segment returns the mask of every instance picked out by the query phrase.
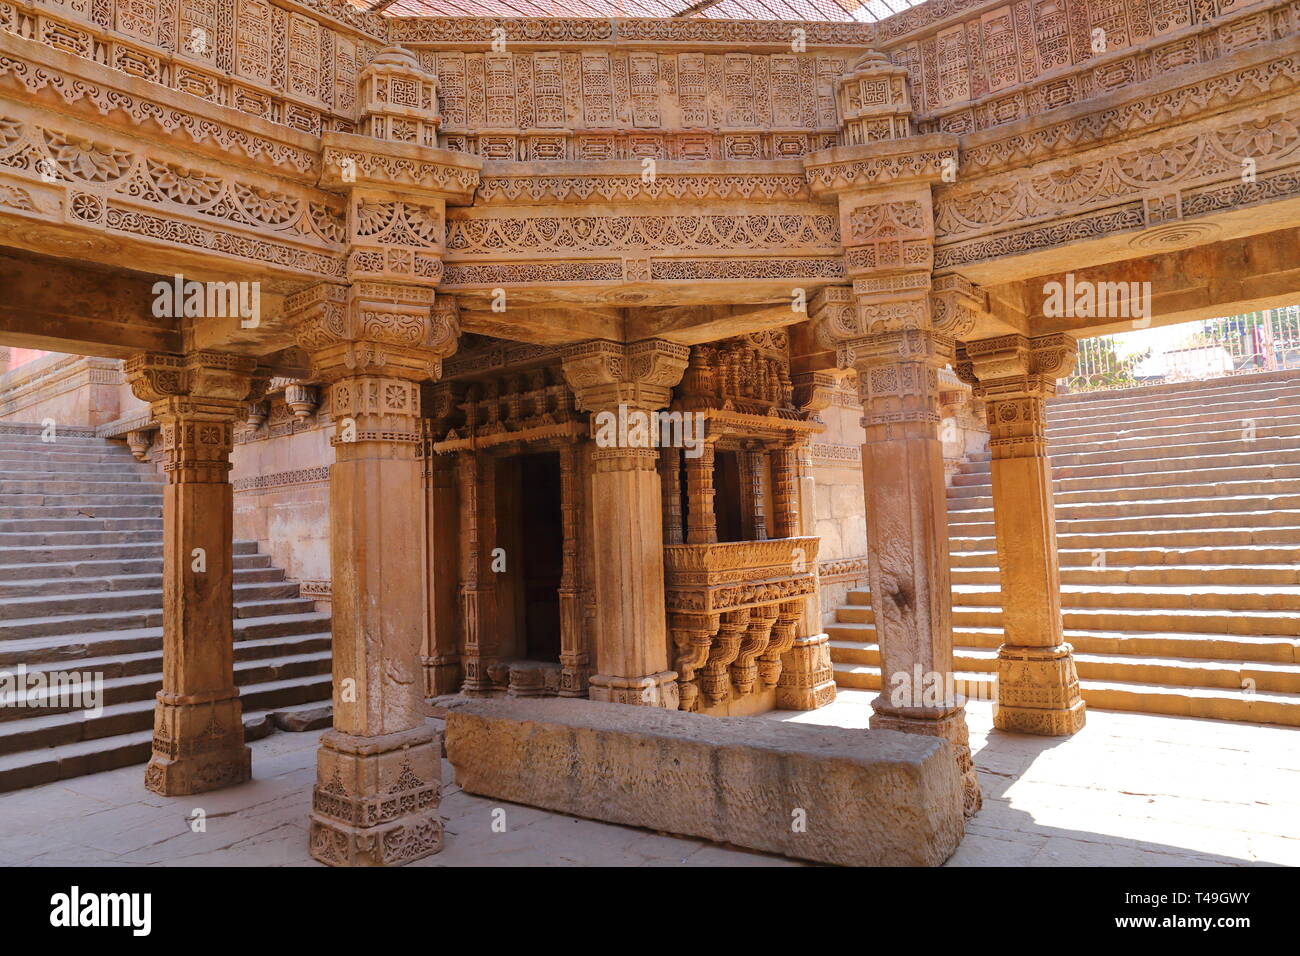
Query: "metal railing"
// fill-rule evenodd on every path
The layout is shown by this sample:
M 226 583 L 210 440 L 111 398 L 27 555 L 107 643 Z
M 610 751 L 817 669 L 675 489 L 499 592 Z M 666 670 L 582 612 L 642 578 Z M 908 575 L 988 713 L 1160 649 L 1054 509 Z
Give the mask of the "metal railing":
M 1300 367 L 1300 305 L 1155 329 L 1146 329 L 1080 340 L 1074 373 L 1063 383 L 1062 392 L 1098 391 L 1176 382 L 1202 380 Z

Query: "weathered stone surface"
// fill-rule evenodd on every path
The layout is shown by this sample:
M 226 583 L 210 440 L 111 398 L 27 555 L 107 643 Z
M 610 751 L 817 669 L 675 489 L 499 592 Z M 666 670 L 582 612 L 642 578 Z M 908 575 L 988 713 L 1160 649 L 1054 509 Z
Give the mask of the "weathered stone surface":
M 662 709 L 554 699 L 451 699 L 447 699 L 446 745 L 458 784 L 469 792 L 601 820 L 713 840 L 809 860 L 846 865 L 939 865 L 953 853 L 963 836 L 961 779 L 949 744 L 941 739 L 888 731 L 863 731 L 737 718 L 713 718 Z

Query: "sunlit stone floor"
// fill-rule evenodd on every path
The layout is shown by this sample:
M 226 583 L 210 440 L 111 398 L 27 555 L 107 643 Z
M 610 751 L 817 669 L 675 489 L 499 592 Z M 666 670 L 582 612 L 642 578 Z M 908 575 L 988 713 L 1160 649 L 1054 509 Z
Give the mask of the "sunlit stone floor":
M 968 824 L 966 839 L 948 865 L 1238 866 L 1258 863 L 1300 865 L 1300 729 L 1109 712 L 1089 712 L 1086 729 L 1066 741 L 991 732 L 991 705 L 974 701 L 967 707 L 972 746 L 984 796 L 984 809 Z M 239 787 L 190 798 L 163 798 L 143 790 L 142 767 L 132 767 L 0 795 L 0 865 L 202 865 L 277 866 L 317 865 L 307 857 L 307 821 L 318 733 L 278 733 L 252 744 L 255 780 Z M 445 850 L 415 866 L 500 865 L 758 866 L 794 864 L 789 860 L 472 797 L 449 782 L 444 785 Z M 836 703 L 814 714 L 776 713 L 767 718 L 865 728 L 873 692 L 842 691 Z M 207 832 L 192 831 L 194 809 L 203 809 Z M 454 779 L 449 765 L 444 765 L 444 781 Z

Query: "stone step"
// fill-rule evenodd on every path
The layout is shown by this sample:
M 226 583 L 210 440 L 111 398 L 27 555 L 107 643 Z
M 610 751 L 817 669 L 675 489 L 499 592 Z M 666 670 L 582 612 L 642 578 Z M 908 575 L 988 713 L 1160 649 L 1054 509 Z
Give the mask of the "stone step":
M 1300 513 L 1300 493 L 1295 494 L 1218 496 L 1214 497 L 1162 498 L 1156 499 L 1070 504 L 1055 503 L 1055 515 L 1059 524 L 1065 521 L 1136 517 L 1185 517 L 1192 519 L 1204 514 L 1280 512 Z M 950 526 L 993 521 L 994 508 L 949 507 L 948 520 Z
M 1300 610 L 1300 587 L 1251 587 L 1243 585 L 1213 585 L 1202 582 L 1194 586 L 1155 586 L 1062 584 L 1060 591 L 1062 607 L 1067 608 L 1121 608 L 1292 611 Z M 953 605 L 972 608 L 1001 607 L 1001 594 L 997 585 L 963 584 L 952 586 Z M 870 607 L 871 593 L 865 589 L 851 589 L 845 594 L 849 607 Z
M 161 528 L 117 531 L 92 531 L 0 532 L 0 549 L 28 547 L 39 550 L 46 546 L 144 543 L 149 542 L 161 543 Z
M 154 716 L 154 700 L 149 698 L 107 705 L 99 716 L 90 716 L 80 711 L 51 714 L 0 723 L 0 755 L 135 732 L 152 727 Z M 329 672 L 239 686 L 241 705 L 252 710 L 324 699 L 332 693 L 332 678 Z M 237 685 L 241 675 L 236 671 Z
M 145 490 L 156 490 L 160 495 L 164 482 L 149 480 L 145 475 L 134 479 L 129 476 L 115 475 L 112 480 L 68 479 L 50 480 L 26 478 L 0 481 L 0 495 L 8 496 L 14 494 L 34 493 L 53 494 L 141 494 Z
M 147 530 L 161 532 L 163 525 L 162 515 L 151 517 L 99 517 L 79 515 L 72 517 L 27 518 L 0 518 L 0 534 L 23 532 L 68 532 L 75 533 L 99 531 L 116 531 Z
M 59 745 L 0 756 L 0 792 L 8 791 L 147 762 L 152 753 L 152 732 L 151 728 L 104 737 L 90 737 Z M 329 684 L 316 678 L 257 685 L 244 689 L 241 695 L 246 740 L 255 740 L 273 730 L 273 719 L 305 710 L 317 710 L 329 695 Z M 152 721 L 152 709 L 148 708 L 145 716 Z
M 1064 638 L 1079 652 L 1125 656 L 1165 656 L 1189 659 L 1224 659 L 1247 663 L 1300 664 L 1300 638 L 1281 635 L 1236 635 L 1188 632 L 1155 632 L 1108 630 L 1093 630 L 1075 628 L 1065 630 Z M 954 644 L 959 647 L 997 650 L 1006 637 L 1000 627 L 959 626 L 954 628 Z M 824 628 L 832 640 L 844 644 L 864 645 L 876 643 L 874 623 L 836 622 Z
M 1062 456 L 1100 451 L 1111 452 L 1141 449 L 1149 453 L 1146 457 L 1156 457 L 1186 444 L 1211 444 L 1228 441 L 1267 441 L 1277 443 L 1295 443 L 1300 436 L 1300 408 L 1295 415 L 1252 418 L 1190 426 L 1178 431 L 1125 431 L 1090 433 L 1062 437 L 1049 435 L 1051 454 Z
M 283 653 L 263 657 L 237 658 L 234 667 L 236 685 L 241 686 L 314 677 L 331 672 L 331 656 L 328 646 L 323 650 Z M 162 686 L 161 653 L 143 662 L 156 665 L 155 669 L 111 677 L 83 665 L 61 671 L 66 680 L 81 682 L 93 693 L 96 672 L 101 675 L 102 704 L 106 709 L 115 705 L 141 701 L 151 703 Z M 21 733 L 14 733 L 6 740 L 5 730 L 9 727 L 17 729 L 25 722 L 42 717 L 56 715 L 76 715 L 85 709 L 81 701 L 72 702 L 60 696 L 57 687 L 53 693 L 44 690 L 28 694 L 0 709 L 0 749 L 7 745 L 23 750 Z
M 1124 473 L 1078 477 L 1053 475 L 1053 493 L 1069 491 L 1107 490 L 1121 488 L 1176 487 L 1209 480 L 1217 482 L 1282 480 L 1300 477 L 1300 465 L 1266 463 L 1220 468 L 1203 467 L 1180 470 Z M 991 473 L 979 474 L 954 474 L 949 496 L 991 495 Z
M 1300 526 L 1300 511 L 1264 510 L 1232 512 L 1202 512 L 1189 514 L 1155 515 L 1142 515 L 1102 518 L 1057 518 L 1056 527 L 1058 538 L 1094 533 L 1099 534 L 1122 534 L 1133 531 L 1144 531 L 1154 534 L 1183 531 L 1250 531 L 1267 528 Z M 992 536 L 996 530 L 990 514 L 987 520 L 955 522 L 949 525 L 950 537 Z
M 156 557 L 111 559 L 0 565 L 0 585 L 9 582 L 43 580 L 52 582 L 57 580 L 138 574 L 161 574 L 164 567 L 160 548 Z M 270 568 L 270 555 L 253 553 L 233 555 L 233 567 L 237 572 Z
M 1249 399 L 1242 401 L 1216 403 L 1208 405 L 1191 403 L 1175 407 L 1131 408 L 1098 411 L 1094 414 L 1062 419 L 1053 411 L 1048 411 L 1048 436 L 1051 441 L 1067 441 L 1086 436 L 1096 436 L 1100 441 L 1132 431 L 1174 434 L 1238 425 L 1245 421 L 1263 422 L 1295 416 L 1300 405 L 1300 398 L 1291 393 L 1260 401 Z
M 1290 612 L 1212 608 L 1095 607 L 1062 608 L 1063 626 L 1068 629 L 1135 631 L 1180 631 L 1219 634 L 1300 637 L 1300 617 Z M 1001 607 L 959 603 L 952 608 L 953 627 L 1002 627 Z M 848 605 L 836 610 L 837 619 L 843 622 L 870 623 L 875 619 L 871 606 Z
M 163 580 L 161 562 L 146 562 L 155 565 L 150 573 L 124 573 L 62 578 L 52 577 L 10 581 L 0 578 L 0 599 L 50 597 L 61 595 L 77 596 L 96 593 L 149 590 L 161 594 Z M 234 585 L 282 583 L 286 579 L 283 570 L 269 566 L 259 567 L 241 567 L 237 565 L 233 570 Z
M 7 566 L 46 563 L 62 564 L 70 561 L 117 560 L 130 560 L 152 557 L 162 559 L 163 551 L 161 540 L 140 542 L 106 543 L 93 545 L 59 544 L 39 547 L 15 545 L 0 546 L 0 570 Z M 257 554 L 257 543 L 235 541 L 233 545 L 233 552 L 236 557 Z
M 163 510 L 162 501 L 151 504 L 110 505 L 97 505 L 93 504 L 0 506 L 0 519 L 59 519 L 83 517 L 88 518 L 161 518 Z
M 66 616 L 78 616 L 140 609 L 163 608 L 162 589 L 160 580 L 159 586 L 130 590 L 107 589 L 78 593 L 42 593 L 26 596 L 8 596 L 0 607 L 0 621 L 51 619 Z M 266 601 L 298 597 L 298 584 L 290 582 L 247 583 L 236 581 L 233 586 L 236 606 L 255 601 Z
M 1270 497 L 1292 495 L 1300 496 L 1300 477 L 1288 479 L 1274 479 L 1220 482 L 1201 482 L 1173 485 L 1141 487 L 1086 489 L 1054 492 L 1053 498 L 1056 507 L 1125 502 L 1174 501 L 1191 498 L 1206 499 L 1251 497 L 1258 496 Z M 993 508 L 992 485 L 987 485 L 984 494 L 969 493 L 975 490 L 971 485 L 963 487 L 960 494 L 949 493 L 947 507 L 950 516 L 958 512 Z
M 0 667 L 13 667 L 23 663 L 29 667 L 49 663 L 74 663 L 90 658 L 132 654 L 161 650 L 164 630 L 160 624 L 155 626 L 86 633 L 30 637 L 0 642 Z M 330 614 L 305 608 L 298 613 L 234 619 L 233 627 L 236 650 L 240 644 L 330 632 Z
M 125 480 L 158 481 L 162 478 L 157 469 L 149 464 L 131 459 L 124 463 L 114 459 L 107 462 L 82 462 L 61 458 L 32 457 L 28 458 L 0 458 L 0 478 L 7 481 L 35 479 L 41 477 L 63 481 L 78 481 L 84 479 L 94 481 Z
M 1218 586 L 1237 585 L 1260 587 L 1271 585 L 1300 586 L 1300 565 L 1278 563 L 1257 565 L 1246 564 L 1214 566 L 1192 564 L 1186 565 L 1148 565 L 1061 567 L 1060 576 L 1063 585 L 1177 585 L 1195 587 L 1206 585 Z M 994 563 L 978 566 L 962 566 L 955 563 L 950 572 L 953 584 L 984 584 L 997 585 L 1000 581 L 998 568 Z M 1289 549 L 1285 554 L 1294 555 Z
M 162 496 L 158 494 L 6 494 L 0 501 L 4 501 L 6 507 L 35 507 L 35 509 L 52 509 L 46 514 L 53 514 L 53 509 L 81 509 L 92 510 L 107 507 L 161 507 Z
M 1081 396 L 1071 396 L 1072 400 L 1062 401 L 1063 395 L 1049 402 L 1049 420 L 1062 425 L 1076 421 L 1095 422 L 1126 415 L 1132 418 L 1148 418 L 1163 412 L 1234 409 L 1239 406 L 1256 409 L 1295 400 L 1300 390 L 1295 381 L 1249 382 L 1247 377 L 1219 379 L 1215 384 L 1204 383 L 1201 387 L 1186 387 L 1161 394 L 1143 393 L 1131 390 L 1116 390 L 1105 393 L 1093 393 L 1089 400 L 1080 400 Z
M 1173 685 L 1088 680 L 1080 677 L 1080 694 L 1090 709 L 1162 714 L 1300 726 L 1300 694 L 1236 690 L 1225 688 L 1207 688 Z M 863 664 L 843 664 L 834 666 L 834 676 L 837 686 L 851 689 L 880 690 L 880 668 Z M 987 673 L 972 671 L 957 671 L 954 676 L 966 696 L 992 700 L 993 675 Z
M 1300 693 L 1300 663 L 1245 662 L 1233 659 L 1189 658 L 1138 655 L 1134 653 L 1109 654 L 1084 652 L 1076 648 L 1074 655 L 1078 676 L 1082 679 L 1162 684 L 1196 687 L 1288 693 Z M 974 647 L 959 645 L 954 647 L 954 666 L 958 671 L 989 674 L 997 673 L 997 647 Z M 830 646 L 832 662 L 840 664 L 880 666 L 879 644 L 832 640 Z
M 0 620 L 0 642 L 22 638 L 73 634 L 98 631 L 161 626 L 164 610 L 160 607 L 71 615 L 58 615 L 39 618 Z M 313 602 L 303 597 L 285 600 L 235 603 L 235 617 L 266 617 L 286 614 L 305 613 L 306 609 L 314 607 Z
M 152 752 L 152 729 L 105 738 L 91 739 L 60 746 L 0 756 L 0 792 L 13 790 L 147 762 Z M 328 703 L 322 704 L 321 699 L 289 704 L 272 704 L 262 709 L 242 708 L 246 740 L 251 741 L 266 735 L 276 726 L 299 713 L 314 715 L 322 709 L 328 710 Z
M 1086 462 L 1066 462 L 1051 458 L 1054 477 L 1069 478 L 1166 472 L 1180 472 L 1203 473 L 1208 469 L 1226 468 L 1259 464 L 1260 454 L 1249 448 L 1250 443 L 1241 442 L 1237 451 L 1218 453 L 1210 446 L 1184 448 L 1179 456 L 1133 459 L 1124 458 L 1121 453 L 1100 453 L 1089 457 Z M 1268 459 L 1271 464 L 1300 464 L 1300 446 L 1268 450 Z M 991 463 L 987 461 L 972 461 L 959 464 L 959 474 L 970 475 L 991 473 Z
M 1206 455 L 1254 454 L 1261 455 L 1300 450 L 1300 439 L 1290 435 L 1271 437 L 1259 435 L 1248 437 L 1243 431 L 1239 430 L 1233 434 L 1221 437 L 1170 436 L 1175 439 L 1165 446 L 1134 445 L 1109 448 L 1095 445 L 1085 450 L 1066 450 L 1053 444 L 1049 445 L 1050 459 L 1054 468 L 1068 469 L 1074 466 L 1107 463 L 1150 461 Z
M 1108 533 L 1058 533 L 1058 546 L 1063 549 L 1075 549 L 1095 552 L 1149 546 L 1177 547 L 1193 545 L 1208 546 L 1276 545 L 1300 546 L 1300 527 L 1262 527 L 1262 528 L 1212 529 L 1143 530 Z M 993 551 L 996 545 L 991 526 L 978 535 L 950 535 L 950 551 Z

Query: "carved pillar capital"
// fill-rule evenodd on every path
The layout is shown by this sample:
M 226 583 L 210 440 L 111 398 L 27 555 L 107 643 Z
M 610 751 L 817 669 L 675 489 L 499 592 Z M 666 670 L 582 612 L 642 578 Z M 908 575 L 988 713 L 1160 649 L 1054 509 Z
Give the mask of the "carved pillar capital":
M 163 353 L 139 353 L 127 359 L 124 369 L 133 393 L 140 399 L 150 402 L 152 414 L 159 425 L 160 441 L 165 455 L 164 470 L 170 483 L 225 483 L 231 466 L 229 457 L 233 444 L 233 423 L 246 416 L 245 400 L 251 392 L 256 359 L 223 353 L 200 351 L 182 355 Z
M 367 374 L 418 381 L 439 379 L 442 359 L 455 352 L 460 331 L 458 311 L 452 298 L 437 299 L 428 287 L 384 282 L 357 282 L 350 285 L 323 283 L 285 298 L 285 313 L 298 343 L 311 357 L 313 377 L 329 382 L 354 375 Z
M 690 352 L 688 347 L 658 339 L 648 339 L 627 345 L 606 340 L 595 340 L 572 346 L 565 353 L 563 367 L 566 380 L 575 394 L 579 409 L 590 412 L 615 411 L 621 406 L 646 411 L 659 410 L 669 404 L 673 387 L 680 381 L 688 363 Z
M 1046 400 L 1055 394 L 1057 379 L 1069 374 L 1075 362 L 1077 346 L 1073 336 L 1059 333 L 1030 338 L 1020 335 L 1008 335 L 965 343 L 958 348 L 954 368 L 959 378 L 972 386 L 972 394 L 985 402 L 986 418 L 990 433 L 990 450 L 994 458 L 1046 457 Z

